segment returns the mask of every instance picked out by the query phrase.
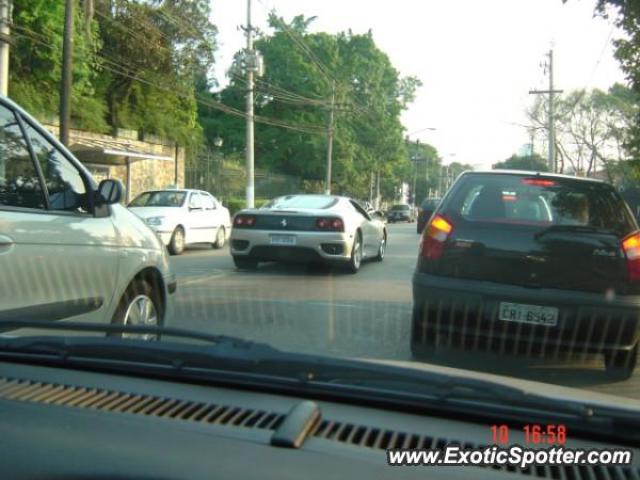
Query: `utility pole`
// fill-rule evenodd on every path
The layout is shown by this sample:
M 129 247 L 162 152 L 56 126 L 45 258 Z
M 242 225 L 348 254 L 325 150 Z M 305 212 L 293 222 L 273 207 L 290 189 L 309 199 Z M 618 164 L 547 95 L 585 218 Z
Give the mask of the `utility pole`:
M 550 172 L 555 172 L 555 130 L 554 107 L 554 95 L 557 93 L 562 93 L 562 90 L 554 90 L 553 61 L 553 49 L 551 49 L 548 54 L 548 62 L 545 66 L 549 72 L 549 90 L 532 90 L 528 92 L 531 94 L 548 94 L 548 154 L 548 166 Z
M 330 195 L 331 193 L 332 171 L 332 157 L 334 126 L 335 94 L 335 80 L 332 83 L 332 91 L 327 130 L 327 148 L 326 171 L 325 194 Z
M 379 169 L 376 173 L 376 195 L 375 206 L 376 210 L 380 208 L 380 179 L 381 175 Z
M 63 53 L 61 77 L 60 92 L 60 140 L 65 146 L 69 146 L 69 140 L 70 106 L 72 83 L 72 65 L 73 43 L 73 31 L 74 9 L 75 0 L 66 0 L 65 11 L 63 39 Z
M 0 0 L 0 95 L 4 96 L 8 96 L 9 68 L 10 31 L 11 17 L 11 0 Z
M 373 193 L 374 186 L 375 180 L 374 173 L 372 170 L 370 173 L 370 180 L 369 197 L 369 201 L 372 205 L 374 204 Z
M 251 0 L 247 0 L 247 22 L 246 31 L 247 39 L 245 65 L 246 63 L 247 83 L 248 88 L 246 98 L 246 173 L 247 177 L 246 192 L 246 208 L 254 208 L 254 124 L 254 78 L 255 56 L 253 49 L 253 28 L 251 24 Z

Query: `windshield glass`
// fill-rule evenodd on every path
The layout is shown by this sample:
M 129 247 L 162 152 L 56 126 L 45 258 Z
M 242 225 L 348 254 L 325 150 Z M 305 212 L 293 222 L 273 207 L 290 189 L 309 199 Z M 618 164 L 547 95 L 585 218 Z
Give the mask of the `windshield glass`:
M 129 206 L 134 207 L 179 207 L 183 205 L 186 197 L 186 192 L 161 191 L 157 191 L 155 192 L 145 192 L 134 199 Z
M 502 382 L 550 395 L 561 386 L 586 405 L 597 399 L 614 407 L 619 399 L 640 404 L 640 97 L 640 28 L 638 0 L 341 1 L 337 0 L 0 0 L 0 70 L 0 122 L 0 337 L 100 338 L 110 345 L 127 345 L 123 340 L 149 340 L 165 354 L 173 342 L 190 349 L 229 337 L 220 355 L 250 357 L 250 341 L 281 351 L 281 365 L 252 361 L 234 368 L 293 377 L 289 394 L 304 396 L 308 377 L 405 394 L 427 384 L 395 381 L 383 363 L 432 379 L 427 373 Z M 374 373 L 331 374 L 340 361 L 375 365 Z M 477 389 L 455 389 L 454 393 L 474 397 L 458 404 L 483 417 Z M 198 334 L 177 338 L 136 327 L 178 328 Z M 291 359 L 295 353 L 323 357 L 311 371 Z M 103 327 L 110 331 L 71 331 L 76 322 Z M 78 347 L 81 354 L 109 355 L 109 349 Z M 17 328 L 16 321 L 44 322 L 36 328 Z M 120 362 L 125 367 L 136 358 L 135 350 Z

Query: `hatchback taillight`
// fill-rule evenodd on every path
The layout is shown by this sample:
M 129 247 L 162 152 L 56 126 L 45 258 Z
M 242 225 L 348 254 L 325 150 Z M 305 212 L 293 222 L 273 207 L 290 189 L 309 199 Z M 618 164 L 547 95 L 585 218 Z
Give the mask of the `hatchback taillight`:
M 318 230 L 329 231 L 337 231 L 341 232 L 344 231 L 344 224 L 342 219 L 334 217 L 328 217 L 324 218 L 318 218 L 316 221 L 316 227 Z
M 628 274 L 630 281 L 640 281 L 640 232 L 634 232 L 622 240 L 622 247 L 626 257 Z
M 251 215 L 237 215 L 234 219 L 234 227 L 245 228 L 250 228 L 254 226 L 256 221 L 256 217 Z
M 440 215 L 435 215 L 424 230 L 421 246 L 421 252 L 423 257 L 430 260 L 436 260 L 440 258 L 444 251 L 445 242 L 447 241 L 450 236 L 453 229 L 453 225 L 450 222 Z

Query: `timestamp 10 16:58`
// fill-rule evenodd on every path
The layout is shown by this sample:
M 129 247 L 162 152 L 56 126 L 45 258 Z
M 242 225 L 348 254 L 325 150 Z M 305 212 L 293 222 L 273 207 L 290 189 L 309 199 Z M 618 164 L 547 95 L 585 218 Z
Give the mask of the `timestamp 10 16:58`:
M 522 432 L 524 435 L 524 444 L 534 444 L 565 445 L 567 437 L 567 430 L 564 424 L 550 424 L 546 425 L 534 424 L 527 424 L 522 427 Z M 491 432 L 493 444 L 509 444 L 510 428 L 506 425 L 491 425 Z

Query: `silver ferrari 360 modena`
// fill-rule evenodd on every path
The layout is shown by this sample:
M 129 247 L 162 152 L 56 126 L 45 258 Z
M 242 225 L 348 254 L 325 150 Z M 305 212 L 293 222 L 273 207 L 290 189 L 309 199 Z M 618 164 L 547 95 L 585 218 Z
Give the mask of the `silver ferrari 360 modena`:
M 370 214 L 356 201 L 346 197 L 315 194 L 279 196 L 260 208 L 242 210 L 234 216 L 230 246 L 230 250 L 236 267 L 243 269 L 255 269 L 259 262 L 273 261 L 294 262 L 319 262 L 339 264 L 356 274 L 364 259 L 375 259 L 381 262 L 384 257 L 387 243 L 387 233 L 385 225 L 379 213 Z

